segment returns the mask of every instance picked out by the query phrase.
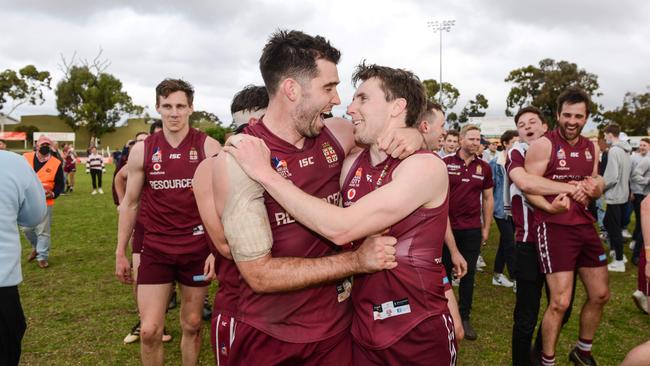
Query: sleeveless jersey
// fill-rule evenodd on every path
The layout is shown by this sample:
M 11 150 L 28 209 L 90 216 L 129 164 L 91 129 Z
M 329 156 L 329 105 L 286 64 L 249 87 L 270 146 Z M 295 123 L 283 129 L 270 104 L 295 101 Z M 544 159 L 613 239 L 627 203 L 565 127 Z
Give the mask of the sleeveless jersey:
M 231 260 L 224 257 L 216 250 L 212 250 L 215 260 L 215 266 L 216 276 L 219 284 L 217 292 L 214 299 L 213 313 L 219 313 L 227 315 L 229 317 L 234 317 L 237 312 L 237 306 L 239 299 L 240 275 L 235 263 Z M 210 249 L 214 248 L 211 244 Z
M 192 189 L 192 181 L 196 168 L 205 157 L 204 152 L 204 143 L 207 135 L 191 127 L 188 134 L 175 149 L 167 142 L 162 131 L 149 136 L 144 142 L 144 158 L 143 167 L 145 175 L 145 181 L 140 202 L 140 221 L 145 227 L 145 233 L 143 251 L 151 247 L 168 254 L 186 254 L 199 252 L 207 246 L 206 236 L 198 210 Z
M 431 316 L 448 313 L 444 281 L 444 268 L 442 264 L 442 249 L 449 208 L 449 193 L 443 204 L 435 208 L 419 208 L 391 227 L 387 235 L 396 237 L 398 241 L 395 247 L 398 266 L 391 270 L 386 270 L 375 273 L 355 276 L 352 297 L 354 313 L 351 331 L 355 341 L 370 349 L 382 349 L 388 347 L 396 342 L 422 321 Z M 354 162 L 342 186 L 342 195 L 344 195 L 344 206 L 349 206 L 378 187 L 391 181 L 393 171 L 403 161 L 389 157 L 377 166 L 372 166 L 369 150 L 365 150 Z M 434 154 L 427 150 L 420 150 L 417 154 Z
M 332 284 L 322 285 L 292 292 L 269 294 L 255 294 L 244 281 L 241 286 L 240 300 L 237 319 L 273 337 L 286 342 L 299 343 L 316 342 L 338 334 L 349 327 L 351 320 L 348 297 L 339 297 L 339 293 L 344 291 L 342 285 Z M 246 127 L 243 132 L 264 139 L 271 152 L 271 163 L 278 173 L 308 194 L 322 199 L 331 204 L 338 205 L 340 201 L 339 189 L 339 179 L 344 151 L 326 126 L 317 138 L 306 138 L 303 148 L 299 149 L 278 137 L 266 128 L 262 120 L 255 125 Z M 308 229 L 293 218 L 265 191 L 265 204 L 271 225 L 273 240 L 272 257 L 298 257 L 317 258 L 333 254 L 336 246 Z
M 584 137 L 580 135 L 574 147 L 561 137 L 557 128 L 545 135 L 552 142 L 552 149 L 549 162 L 543 176 L 548 179 L 561 182 L 580 181 L 593 174 L 595 151 L 593 143 Z M 540 210 L 535 210 L 535 219 L 536 223 L 540 223 L 544 222 L 565 225 L 591 224 L 595 221 L 588 208 L 572 199 L 571 200 L 570 210 L 564 213 L 552 215 Z M 556 196 L 544 196 L 551 203 Z
M 517 242 L 535 242 L 535 235 L 530 235 L 530 231 L 534 226 L 534 209 L 526 199 L 522 192 L 513 181 L 510 185 L 510 190 L 512 215 L 515 226 L 515 238 Z M 506 170 L 508 174 L 516 168 L 525 168 L 525 155 L 528 148 L 528 144 L 521 142 L 516 142 L 508 152 L 506 163 Z

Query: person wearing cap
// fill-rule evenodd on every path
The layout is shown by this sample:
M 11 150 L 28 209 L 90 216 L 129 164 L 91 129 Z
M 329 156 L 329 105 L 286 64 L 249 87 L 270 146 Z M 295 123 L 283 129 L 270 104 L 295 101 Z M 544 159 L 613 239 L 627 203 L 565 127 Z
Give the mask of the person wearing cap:
M 22 155 L 27 161 L 36 173 L 43 187 L 45 193 L 47 208 L 47 213 L 44 220 L 36 226 L 23 228 L 25 235 L 32 247 L 32 251 L 28 257 L 28 262 L 37 259 L 40 268 L 47 268 L 49 265 L 48 260 L 51 241 L 50 232 L 51 228 L 52 210 L 55 200 L 63 191 L 65 185 L 63 169 L 61 161 L 53 156 L 51 150 L 53 142 L 49 137 L 42 135 L 37 142 L 37 148 L 35 152 L 28 152 Z

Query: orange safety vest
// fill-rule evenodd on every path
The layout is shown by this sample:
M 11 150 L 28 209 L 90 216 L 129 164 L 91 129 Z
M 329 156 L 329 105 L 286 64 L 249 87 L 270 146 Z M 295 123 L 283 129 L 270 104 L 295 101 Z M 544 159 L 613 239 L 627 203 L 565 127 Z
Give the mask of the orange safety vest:
M 55 184 L 55 180 L 57 171 L 61 165 L 61 161 L 53 156 L 50 157 L 50 158 L 36 173 L 38 177 L 42 184 L 45 191 L 53 191 Z M 35 153 L 33 152 L 23 153 L 24 157 L 34 170 L 34 163 Z M 47 206 L 54 206 L 54 198 L 47 198 L 46 201 Z

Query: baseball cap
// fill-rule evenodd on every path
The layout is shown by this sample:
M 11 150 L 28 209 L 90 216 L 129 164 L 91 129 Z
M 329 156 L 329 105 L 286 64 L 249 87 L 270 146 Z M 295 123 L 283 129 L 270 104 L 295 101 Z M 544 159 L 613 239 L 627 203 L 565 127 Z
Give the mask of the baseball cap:
M 45 135 L 41 135 L 37 141 L 37 146 L 39 146 L 45 143 L 50 144 L 48 145 L 53 145 L 53 141 L 48 137 Z

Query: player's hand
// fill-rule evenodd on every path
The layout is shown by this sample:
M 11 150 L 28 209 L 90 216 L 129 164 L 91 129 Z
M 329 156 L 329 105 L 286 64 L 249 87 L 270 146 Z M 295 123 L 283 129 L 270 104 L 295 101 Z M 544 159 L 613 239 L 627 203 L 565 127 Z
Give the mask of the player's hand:
M 467 263 L 463 256 L 462 255 L 457 249 L 455 252 L 451 254 L 451 259 L 453 266 L 453 271 L 455 275 L 455 277 L 459 279 L 466 275 L 468 269 L 467 268 Z
M 581 181 L 580 185 L 582 189 L 587 195 L 590 198 L 598 198 L 602 193 L 596 181 L 593 177 L 587 177 L 582 181 Z
M 383 150 L 392 157 L 395 158 L 403 159 L 411 155 L 422 147 L 424 142 L 424 139 L 422 135 L 417 129 L 411 128 L 399 128 L 395 129 L 392 129 L 382 134 L 377 140 L 380 150 Z
M 571 193 L 570 192 L 570 197 L 572 198 L 579 203 L 585 206 L 588 205 L 589 201 L 589 197 L 583 188 L 582 183 L 579 181 L 569 181 L 568 184 L 570 184 L 574 186 L 575 187 Z
M 259 182 L 263 174 L 275 174 L 271 166 L 270 150 L 262 140 L 256 137 L 248 135 L 237 135 L 242 138 L 233 144 L 235 145 L 226 145 L 222 150 L 233 156 L 244 171 L 250 178 Z
M 213 254 L 210 254 L 206 259 L 204 266 L 204 272 L 203 270 L 204 280 L 206 282 L 210 282 L 216 279 L 215 268 L 215 259 Z
M 489 237 L 489 227 L 483 227 L 482 230 L 482 245 L 487 245 L 487 241 Z
M 54 198 L 54 196 L 55 196 L 53 192 L 49 190 L 48 189 L 45 193 L 45 197 L 48 198 Z
M 566 212 L 570 209 L 570 201 L 569 197 L 565 194 L 558 194 L 551 203 L 551 214 L 558 214 Z
M 396 250 L 394 245 L 398 242 L 395 237 L 374 235 L 366 238 L 359 248 L 354 252 L 357 257 L 357 261 L 359 272 L 364 273 L 372 273 L 387 269 L 394 269 L 397 265 L 395 254 Z
M 116 265 L 115 274 L 119 281 L 125 284 L 132 284 L 133 282 L 131 265 L 125 255 L 116 255 Z
M 232 256 L 230 248 L 227 242 L 220 242 L 218 243 L 213 243 L 214 246 L 221 255 L 227 259 L 232 260 Z
M 650 282 L 650 261 L 646 260 L 648 259 L 646 258 L 645 273 L 646 280 L 649 284 Z

